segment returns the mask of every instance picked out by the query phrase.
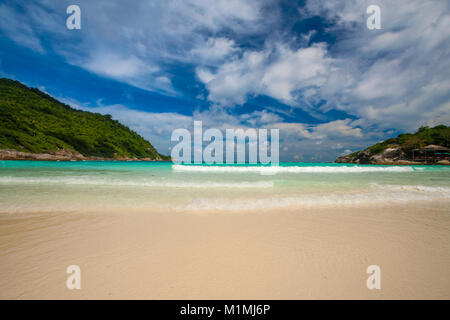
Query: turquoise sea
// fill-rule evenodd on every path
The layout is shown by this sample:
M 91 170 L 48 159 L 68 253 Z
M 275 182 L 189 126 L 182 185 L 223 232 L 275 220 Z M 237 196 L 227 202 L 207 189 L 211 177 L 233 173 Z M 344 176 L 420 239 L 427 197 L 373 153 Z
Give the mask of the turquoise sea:
M 383 203 L 402 203 L 414 201 L 450 201 L 450 166 L 386 166 L 321 163 L 282 163 L 277 167 L 249 165 L 175 165 L 169 162 L 139 162 L 97 161 L 72 162 L 22 161 L 0 161 L 0 212 L 7 213 L 25 212 L 72 211 L 91 209 L 166 209 L 176 211 L 236 211 L 272 209 L 290 207 L 357 206 Z

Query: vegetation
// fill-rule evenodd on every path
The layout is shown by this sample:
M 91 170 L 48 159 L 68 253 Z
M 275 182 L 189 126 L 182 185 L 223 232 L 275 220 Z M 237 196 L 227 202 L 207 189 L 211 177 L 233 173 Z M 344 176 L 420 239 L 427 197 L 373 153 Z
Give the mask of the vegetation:
M 74 109 L 67 105 L 60 102 L 37 89 L 29 88 L 17 81 L 1 78 L 0 83 L 0 149 L 13 149 L 24 152 L 37 153 L 62 150 L 75 151 L 87 157 L 120 158 L 133 158 L 168 159 L 169 157 L 160 155 L 150 143 L 136 133 L 117 121 L 112 119 L 110 115 L 104 115 Z
M 400 147 L 407 155 L 411 154 L 412 150 L 432 144 L 441 146 L 450 147 L 450 127 L 445 125 L 439 125 L 432 128 L 426 126 L 420 127 L 416 133 L 412 134 L 401 134 L 395 138 L 391 138 L 371 146 L 366 149 L 372 155 L 380 154 L 388 148 Z M 360 152 L 356 152 L 349 155 L 349 157 L 356 157 Z

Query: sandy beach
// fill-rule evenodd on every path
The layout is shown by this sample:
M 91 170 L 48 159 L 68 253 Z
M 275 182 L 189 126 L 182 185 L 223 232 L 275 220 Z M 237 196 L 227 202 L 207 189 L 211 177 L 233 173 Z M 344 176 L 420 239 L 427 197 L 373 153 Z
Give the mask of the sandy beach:
M 389 205 L 327 208 L 270 210 L 238 213 L 212 212 L 199 214 L 141 210 L 125 211 L 100 210 L 87 212 L 0 214 L 0 299 L 272 299 L 450 299 L 450 219 L 448 202 L 411 202 L 407 205 Z M 366 268 L 373 263 L 381 267 L 381 290 L 368 290 L 366 286 Z M 66 267 L 77 264 L 81 269 L 81 290 L 66 289 Z

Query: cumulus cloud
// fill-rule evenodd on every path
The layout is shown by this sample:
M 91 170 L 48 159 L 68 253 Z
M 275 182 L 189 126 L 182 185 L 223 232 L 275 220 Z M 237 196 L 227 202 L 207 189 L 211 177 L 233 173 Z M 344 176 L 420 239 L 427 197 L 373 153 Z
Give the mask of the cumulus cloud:
M 233 40 L 227 38 L 221 37 L 216 38 L 210 37 L 204 42 L 198 43 L 189 53 L 190 56 L 197 59 L 200 63 L 213 64 L 224 59 L 228 57 L 239 50 Z
M 411 131 L 422 125 L 450 121 L 450 110 L 447 102 L 450 97 L 448 75 L 450 71 L 450 58 L 448 48 L 450 44 L 449 33 L 442 30 L 450 27 L 450 11 L 448 2 L 398 1 L 382 1 L 381 6 L 382 29 L 373 31 L 364 28 L 365 20 L 364 9 L 372 2 L 359 0 L 351 1 L 308 1 L 307 6 L 311 15 L 319 15 L 335 23 L 329 32 L 338 32 L 346 36 L 328 53 L 335 58 L 334 65 L 339 75 L 331 75 L 317 93 L 319 97 L 328 101 L 324 108 L 336 108 L 347 112 L 361 119 L 365 126 L 374 125 L 381 129 L 394 128 L 404 131 Z
M 211 34 L 226 30 L 235 34 L 251 34 L 262 32 L 268 20 L 263 21 L 263 3 L 246 0 L 216 0 L 213 5 L 207 0 L 173 0 L 139 1 L 130 5 L 121 1 L 100 0 L 96 1 L 81 0 L 76 3 L 81 7 L 82 29 L 78 33 L 68 32 L 65 27 L 66 9 L 71 1 L 62 1 L 40 0 L 37 4 L 20 1 L 14 4 L 1 4 L 0 9 L 0 31 L 19 44 L 41 53 L 47 51 L 42 44 L 44 36 L 49 46 L 71 63 L 103 76 L 107 76 L 123 82 L 153 91 L 161 91 L 166 94 L 174 94 L 170 72 L 161 68 L 158 74 L 147 73 L 145 77 L 135 76 L 136 72 L 142 74 L 155 66 L 177 62 L 188 63 L 215 63 L 236 50 L 233 39 Z M 48 41 L 50 36 L 57 37 L 59 41 Z M 47 32 L 40 34 L 39 30 Z
M 433 124 L 450 121 L 450 110 L 447 102 L 450 97 L 448 78 L 450 68 L 448 47 L 450 42 L 449 34 L 444 30 L 450 26 L 450 12 L 447 2 L 385 1 L 382 6 L 382 30 L 370 31 L 365 27 L 365 9 L 371 3 L 367 1 L 308 1 L 306 8 L 309 15 L 320 15 L 335 25 L 328 31 L 344 34 L 343 39 L 330 49 L 324 44 L 314 44 L 308 47 L 293 50 L 284 44 L 258 51 L 245 51 L 240 58 L 224 63 L 215 72 L 199 68 L 196 74 L 209 90 L 209 100 L 223 104 L 243 104 L 250 96 L 267 95 L 291 105 L 298 105 L 310 111 L 317 101 L 327 100 L 320 108 L 324 112 L 334 109 L 342 110 L 361 119 L 360 124 L 368 127 L 375 125 L 381 129 L 394 128 L 401 130 L 413 130 L 424 124 Z
M 259 51 L 247 51 L 240 57 L 224 63 L 215 72 L 204 68 L 197 68 L 197 77 L 205 84 L 209 91 L 208 99 L 215 103 L 226 105 L 243 104 L 249 96 L 266 95 L 291 105 L 297 104 L 302 95 L 308 95 L 312 90 L 321 86 L 326 80 L 325 76 L 330 66 L 331 59 L 327 57 L 325 44 L 321 43 L 310 47 L 294 50 L 283 44 L 279 44 L 273 47 L 269 47 Z
M 424 124 L 429 125 L 450 121 L 450 110 L 448 106 L 450 91 L 448 77 L 450 73 L 449 38 L 450 16 L 449 4 L 445 2 L 401 1 L 383 1 L 381 5 L 382 29 L 373 31 L 365 28 L 366 8 L 372 2 L 363 0 L 343 1 L 308 1 L 306 7 L 300 11 L 306 16 L 320 16 L 332 25 L 327 32 L 340 35 L 342 39 L 330 48 L 325 43 L 318 43 L 292 50 L 285 38 L 269 44 L 260 50 L 248 49 L 217 67 L 210 70 L 201 66 L 195 71 L 208 90 L 208 99 L 215 103 L 226 105 L 242 104 L 252 97 L 266 95 L 293 106 L 299 106 L 310 112 L 326 112 L 333 109 L 341 110 L 360 119 L 359 125 L 373 130 L 375 126 L 380 130 L 395 128 L 400 131 L 411 131 Z M 319 100 L 327 103 L 317 106 Z

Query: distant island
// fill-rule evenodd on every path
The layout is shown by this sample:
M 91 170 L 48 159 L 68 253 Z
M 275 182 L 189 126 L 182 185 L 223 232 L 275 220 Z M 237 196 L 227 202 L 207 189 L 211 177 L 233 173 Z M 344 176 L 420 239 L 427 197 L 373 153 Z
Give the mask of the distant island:
M 170 160 L 170 157 L 159 154 L 155 148 L 145 139 L 110 116 L 75 109 L 34 88 L 30 88 L 15 80 L 0 78 L 0 160 L 138 160 L 157 161 Z
M 371 146 L 363 150 L 339 157 L 334 161 L 337 163 L 374 164 L 395 164 L 399 165 L 406 164 L 441 164 L 450 165 L 450 127 L 443 125 L 439 125 L 432 128 L 426 127 L 420 127 L 416 133 L 412 134 L 401 134 L 395 138 L 391 138 Z

